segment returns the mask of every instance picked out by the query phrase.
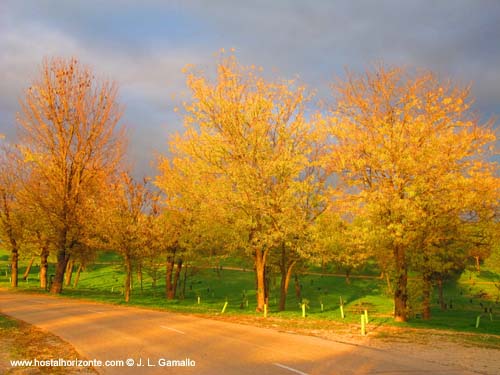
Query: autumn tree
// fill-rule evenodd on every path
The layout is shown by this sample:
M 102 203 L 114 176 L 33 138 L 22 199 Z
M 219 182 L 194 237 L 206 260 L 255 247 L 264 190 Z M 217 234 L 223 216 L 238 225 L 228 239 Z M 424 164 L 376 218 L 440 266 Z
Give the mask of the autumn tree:
M 30 204 L 36 206 L 47 221 L 53 236 L 53 246 L 57 251 L 57 262 L 55 275 L 50 291 L 54 293 L 61 293 L 67 263 L 72 253 L 84 248 L 88 217 L 102 198 L 102 187 L 107 185 L 110 176 L 114 175 L 122 157 L 124 135 L 116 130 L 121 113 L 116 101 L 117 89 L 115 84 L 107 82 L 98 83 L 91 71 L 76 60 L 52 59 L 43 63 L 40 76 L 26 91 L 24 98 L 21 102 L 21 110 L 17 117 L 25 164 L 32 171 L 29 186 L 25 186 Z
M 316 158 L 321 140 L 321 135 L 314 126 L 314 121 L 306 119 L 305 111 L 309 96 L 304 88 L 293 81 L 282 81 L 270 82 L 259 76 L 257 68 L 240 66 L 234 57 L 230 56 L 221 60 L 217 67 L 217 75 L 213 82 L 202 73 L 190 70 L 187 76 L 187 82 L 192 94 L 192 101 L 185 105 L 185 133 L 172 138 L 170 144 L 174 167 L 184 174 L 195 173 L 200 186 L 203 190 L 205 206 L 211 210 L 224 210 L 223 219 L 229 231 L 236 233 L 238 248 L 252 257 L 255 263 L 257 291 L 257 310 L 262 310 L 266 301 L 265 269 L 271 251 L 278 249 L 288 237 L 301 236 L 301 231 L 291 234 L 288 224 L 294 220 L 300 222 L 310 221 L 323 209 L 326 202 L 317 195 L 324 181 L 318 178 L 319 174 L 311 172 L 318 163 Z
M 132 278 L 134 264 L 142 258 L 142 251 L 146 242 L 147 229 L 148 221 L 146 215 L 151 206 L 151 193 L 148 188 L 146 178 L 142 181 L 137 181 L 128 173 L 124 172 L 116 185 L 111 188 L 111 194 L 107 203 L 101 206 L 99 210 L 99 216 L 96 222 L 95 233 L 95 237 L 101 239 L 101 247 L 119 253 L 123 258 L 125 269 L 124 292 L 125 301 L 129 303 L 131 294 Z
M 11 287 L 18 287 L 18 270 L 19 252 L 24 235 L 23 224 L 22 206 L 19 201 L 19 190 L 21 189 L 20 178 L 20 170 L 17 161 L 18 159 L 16 150 L 6 145 L 0 149 L 0 240 L 11 254 Z
M 356 218 L 349 221 L 343 218 L 336 212 L 329 211 L 320 217 L 315 227 L 315 241 L 316 249 L 313 253 L 313 259 L 319 259 L 323 262 L 334 264 L 345 272 L 346 279 L 346 283 L 350 285 L 350 278 L 351 272 L 364 266 L 368 260 L 373 254 L 373 245 L 370 241 L 369 237 L 370 229 L 362 218 Z
M 332 147 L 332 162 L 339 176 L 350 185 L 346 196 L 355 202 L 356 210 L 366 217 L 379 240 L 378 256 L 391 262 L 395 281 L 394 296 L 394 316 L 397 321 L 405 321 L 407 317 L 407 279 L 413 244 L 419 240 L 421 222 L 429 219 L 427 211 L 436 220 L 456 222 L 477 209 L 470 204 L 478 201 L 478 192 L 474 187 L 484 176 L 491 182 L 486 189 L 490 196 L 498 196 L 498 184 L 494 185 L 496 166 L 488 160 L 488 152 L 496 139 L 489 123 L 482 125 L 471 110 L 471 101 L 468 89 L 457 87 L 450 83 L 441 83 L 432 73 L 413 73 L 397 68 L 386 69 L 382 67 L 363 76 L 349 75 L 346 81 L 336 84 L 337 102 L 331 117 L 331 134 L 336 139 Z M 427 210 L 430 205 L 434 207 L 431 211 Z
M 438 286 L 438 298 L 441 309 L 446 309 L 443 291 L 443 283 L 452 276 L 460 274 L 465 268 L 467 261 L 471 254 L 480 250 L 485 256 L 490 253 L 495 242 L 494 235 L 495 217 L 498 206 L 498 180 L 493 169 L 494 165 L 483 165 L 480 171 L 475 168 L 469 170 L 467 178 L 457 179 L 455 175 L 448 181 L 439 180 L 434 182 L 441 185 L 438 194 L 423 196 L 415 205 L 415 209 L 420 210 L 419 221 L 415 224 L 416 240 L 413 245 L 411 264 L 416 272 L 421 273 L 423 285 L 423 308 L 422 315 L 424 319 L 430 319 L 431 315 L 430 303 L 433 283 Z
M 206 199 L 210 188 L 214 192 L 213 176 L 204 176 L 202 171 L 196 168 L 195 164 L 188 160 L 180 158 L 161 158 L 159 164 L 160 175 L 156 178 L 156 184 L 162 190 L 161 212 L 151 225 L 152 231 L 150 237 L 154 242 L 156 251 L 166 257 L 166 298 L 171 299 L 175 298 L 181 270 L 186 257 L 191 257 L 211 254 L 215 248 L 222 252 L 231 251 L 230 247 L 235 245 L 239 242 L 234 230 L 228 228 L 224 211 L 220 206 L 213 206 L 213 202 Z
M 49 254 L 54 252 L 54 236 L 49 222 L 40 208 L 29 201 L 31 194 L 29 191 L 23 190 L 19 197 L 23 203 L 23 211 L 25 235 L 25 240 L 28 251 L 33 256 L 39 256 L 40 266 L 39 272 L 40 288 L 47 289 L 49 285 L 49 276 L 48 272 L 49 260 Z M 23 186 L 30 186 L 30 178 L 28 175 L 23 182 Z

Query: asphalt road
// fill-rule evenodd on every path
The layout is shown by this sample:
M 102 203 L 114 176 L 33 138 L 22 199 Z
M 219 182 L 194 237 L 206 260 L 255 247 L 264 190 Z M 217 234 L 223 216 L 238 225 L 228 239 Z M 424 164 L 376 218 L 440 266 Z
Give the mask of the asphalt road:
M 470 372 L 416 359 L 393 352 L 271 330 L 195 317 L 187 315 L 110 305 L 37 295 L 19 294 L 0 291 L 0 312 L 50 331 L 73 345 L 82 356 L 91 360 L 118 361 L 119 367 L 96 367 L 97 371 L 104 374 L 174 374 L 239 375 L 348 374 L 475 374 Z M 164 367 L 168 360 L 177 360 L 196 365 L 192 367 Z

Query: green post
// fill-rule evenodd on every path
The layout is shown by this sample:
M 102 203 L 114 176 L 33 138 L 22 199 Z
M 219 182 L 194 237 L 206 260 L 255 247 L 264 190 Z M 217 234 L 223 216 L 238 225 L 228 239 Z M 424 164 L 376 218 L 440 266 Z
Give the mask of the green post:
M 201 300 L 200 296 L 198 296 L 197 299 L 197 304 L 200 304 Z
M 368 324 L 368 314 L 366 309 L 365 308 L 364 312 L 366 324 Z
M 268 312 L 267 308 L 267 304 L 264 304 L 264 318 L 267 318 L 267 312 Z
M 490 321 L 493 321 L 493 318 L 492 313 L 489 313 Z
M 481 315 L 478 315 L 476 319 L 476 323 L 475 327 L 478 328 L 479 328 Z
M 366 325 L 365 316 L 363 313 L 361 316 L 361 334 L 362 336 L 366 336 Z
M 321 312 L 325 311 L 324 310 L 324 306 L 322 302 L 321 304 Z
M 228 305 L 228 302 L 226 301 L 222 309 L 221 314 L 224 314 L 226 309 Z
M 302 317 L 305 318 L 306 316 L 306 312 L 305 314 L 306 308 L 306 304 L 304 303 L 303 302 L 301 306 L 302 310 Z
M 345 318 L 344 312 L 343 305 L 340 305 L 340 311 L 342 320 L 343 319 Z

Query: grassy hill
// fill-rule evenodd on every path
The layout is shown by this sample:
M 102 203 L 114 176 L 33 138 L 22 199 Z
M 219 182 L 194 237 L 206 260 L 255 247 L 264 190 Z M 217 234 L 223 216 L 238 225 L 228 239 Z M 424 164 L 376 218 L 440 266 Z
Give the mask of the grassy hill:
M 375 275 L 373 270 L 365 270 L 364 274 L 352 275 L 350 284 L 340 275 L 313 273 L 300 275 L 301 300 L 297 298 L 292 280 L 289 290 L 286 311 L 278 313 L 279 287 L 279 277 L 272 278 L 269 305 L 269 317 L 292 320 L 302 319 L 301 303 L 303 298 L 307 302 L 306 319 L 313 319 L 321 323 L 359 324 L 361 312 L 367 309 L 371 326 L 394 325 L 405 327 L 442 329 L 457 331 L 500 335 L 500 271 L 493 266 L 498 263 L 496 259 L 486 262 L 480 274 L 466 270 L 458 280 L 447 282 L 444 290 L 448 310 L 441 311 L 437 302 L 437 297 L 433 298 L 432 315 L 431 321 L 423 321 L 416 313 L 408 323 L 397 324 L 392 321 L 392 299 L 388 292 L 386 282 Z M 244 259 L 226 258 L 217 261 L 219 268 L 201 263 L 190 265 L 187 270 L 185 288 L 181 282 L 178 296 L 184 288 L 184 297 L 169 302 L 164 297 L 164 266 L 158 270 L 156 288 L 150 274 L 144 270 L 142 288 L 135 274 L 130 305 L 212 315 L 220 314 L 224 303 L 229 302 L 225 314 L 231 316 L 262 317 L 255 310 L 255 281 L 251 266 Z M 116 254 L 103 253 L 95 263 L 82 272 L 78 287 L 69 286 L 64 289 L 64 296 L 123 304 L 123 269 L 120 258 Z M 45 293 L 38 288 L 38 267 L 36 260 L 27 281 L 19 280 L 19 290 Z M 0 252 L 0 287 L 9 287 L 9 260 L 7 252 Z M 20 275 L 22 276 L 28 262 L 27 258 L 20 262 Z M 344 301 L 345 318 L 341 319 L 340 298 Z M 479 329 L 475 327 L 477 316 L 481 316 Z M 53 274 L 54 264 L 50 264 L 49 274 Z M 412 279 L 409 287 L 418 280 Z M 418 299 L 411 302 L 418 306 Z

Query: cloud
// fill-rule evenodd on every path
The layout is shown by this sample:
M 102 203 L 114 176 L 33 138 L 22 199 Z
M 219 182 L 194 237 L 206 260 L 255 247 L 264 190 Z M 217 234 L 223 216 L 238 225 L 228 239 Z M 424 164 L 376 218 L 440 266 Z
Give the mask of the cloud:
M 180 128 L 180 119 L 172 114 L 172 108 L 179 103 L 179 95 L 172 100 L 172 94 L 186 92 L 181 68 L 188 63 L 212 67 L 215 53 L 221 48 L 235 47 L 242 63 L 262 65 L 266 74 L 290 78 L 298 74 L 303 81 L 319 91 L 319 95 L 326 96 L 334 76 L 342 76 L 345 67 L 360 72 L 378 61 L 430 69 L 465 84 L 472 82 L 478 110 L 488 115 L 500 112 L 499 72 L 500 50 L 497 45 L 500 34 L 500 2 L 484 0 L 461 0 L 434 2 L 387 0 L 374 1 L 370 0 L 344 1 L 317 0 L 312 2 L 297 0 L 251 1 L 223 0 L 155 1 L 89 0 L 85 2 L 46 0 L 17 1 L 3 0 L 0 6 L 0 79 L 0 133 L 10 133 L 22 91 L 36 76 L 38 68 L 44 56 L 78 56 L 82 62 L 91 66 L 98 76 L 116 80 L 120 88 L 120 99 L 126 106 L 124 121 L 131 129 L 132 137 L 131 147 L 143 165 L 151 148 L 163 147 L 168 133 Z
M 23 92 L 38 75 L 43 58 L 55 56 L 68 57 L 75 56 L 84 64 L 90 66 L 98 78 L 116 81 L 119 86 L 119 101 L 126 106 L 122 121 L 130 130 L 131 137 L 130 148 L 132 155 L 138 159 L 138 168 L 149 170 L 150 153 L 154 149 L 164 150 L 169 133 L 181 127 L 179 119 L 169 115 L 179 103 L 180 98 L 179 94 L 186 90 L 181 69 L 188 63 L 211 59 L 211 52 L 204 52 L 203 48 L 189 49 L 182 46 L 176 46 L 166 49 L 157 48 L 147 43 L 138 52 L 133 48 L 108 48 L 109 40 L 105 43 L 91 43 L 91 38 L 82 38 L 79 33 L 68 32 L 40 18 L 36 21 L 26 15 L 20 16 L 7 11 L 2 16 L 0 35 L 0 49 L 4 52 L 0 56 L 0 71 L 2 83 L 0 87 L 0 132 L 13 139 L 15 132 L 15 114 L 19 109 L 18 100 L 22 98 Z M 172 99 L 174 93 L 178 95 Z

